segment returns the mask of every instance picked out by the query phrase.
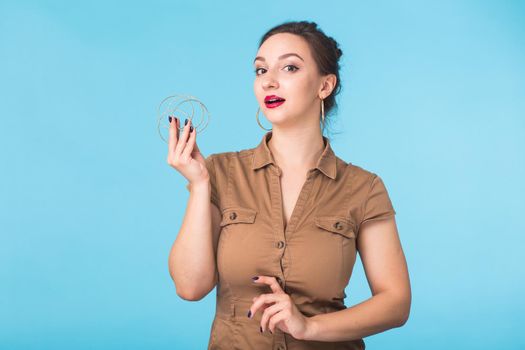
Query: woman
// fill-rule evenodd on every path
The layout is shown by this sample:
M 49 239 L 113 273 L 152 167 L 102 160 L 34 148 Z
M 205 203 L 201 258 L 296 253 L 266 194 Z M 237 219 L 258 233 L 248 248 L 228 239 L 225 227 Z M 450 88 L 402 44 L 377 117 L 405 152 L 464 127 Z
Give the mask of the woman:
M 216 286 L 217 304 L 208 349 L 365 349 L 364 337 L 403 325 L 408 318 L 411 300 L 409 277 L 394 218 L 395 212 L 384 184 L 378 175 L 341 159 L 334 154 L 328 139 L 322 134 L 325 124 L 325 115 L 335 107 L 335 96 L 340 89 L 339 58 L 342 53 L 336 42 L 321 31 L 314 22 L 287 22 L 273 28 L 261 39 L 254 63 L 255 76 L 254 89 L 260 108 L 273 127 L 265 134 L 257 147 L 236 152 L 215 153 L 205 159 L 200 153 L 191 121 L 186 120 L 182 135 L 178 133 L 180 120 L 171 119 L 168 163 L 189 180 L 190 195 L 186 215 L 169 257 L 169 268 L 179 296 L 187 300 L 200 300 Z M 344 304 L 345 290 L 350 278 L 358 250 L 360 254 L 373 297 L 348 309 Z

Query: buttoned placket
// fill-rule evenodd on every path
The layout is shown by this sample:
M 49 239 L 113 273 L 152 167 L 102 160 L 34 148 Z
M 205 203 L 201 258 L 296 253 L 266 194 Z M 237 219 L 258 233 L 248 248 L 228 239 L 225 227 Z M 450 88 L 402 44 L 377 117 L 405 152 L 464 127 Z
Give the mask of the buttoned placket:
M 284 220 L 283 205 L 281 183 L 282 170 L 276 165 L 272 163 L 270 166 L 271 176 L 271 203 L 272 223 L 274 235 L 276 253 L 280 255 L 280 276 L 275 276 L 282 289 L 285 290 L 287 272 L 290 268 L 291 262 L 286 250 L 287 240 L 289 240 L 295 229 L 296 224 L 302 213 L 312 187 L 315 174 L 315 168 L 308 171 L 307 177 L 302 187 L 289 221 L 285 230 L 284 225 Z M 287 350 L 286 344 L 285 333 L 276 328 L 274 334 L 273 350 Z

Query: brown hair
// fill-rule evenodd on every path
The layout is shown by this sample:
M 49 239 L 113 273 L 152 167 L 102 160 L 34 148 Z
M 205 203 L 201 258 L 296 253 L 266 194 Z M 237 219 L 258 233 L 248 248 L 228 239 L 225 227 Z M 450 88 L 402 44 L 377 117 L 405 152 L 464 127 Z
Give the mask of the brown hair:
M 271 36 L 280 33 L 289 33 L 299 35 L 307 41 L 318 69 L 320 75 L 335 74 L 337 78 L 336 84 L 331 94 L 324 99 L 325 124 L 328 119 L 328 115 L 334 113 L 337 109 L 336 95 L 340 93 L 341 89 L 341 83 L 339 74 L 340 68 L 339 59 L 343 54 L 338 44 L 333 38 L 328 36 L 319 28 L 315 22 L 301 21 L 289 21 L 278 25 L 267 31 L 262 37 L 259 42 L 259 47 Z

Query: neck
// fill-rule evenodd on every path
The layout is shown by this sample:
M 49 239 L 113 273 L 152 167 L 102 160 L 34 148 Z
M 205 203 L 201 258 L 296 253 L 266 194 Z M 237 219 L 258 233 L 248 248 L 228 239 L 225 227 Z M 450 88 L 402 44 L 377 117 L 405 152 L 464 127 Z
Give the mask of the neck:
M 308 169 L 315 168 L 320 157 L 325 147 L 324 141 L 319 128 L 315 128 L 300 130 L 281 130 L 274 127 L 272 131 L 272 136 L 268 142 L 268 146 L 273 156 L 275 161 L 280 168 L 284 170 L 289 169 Z

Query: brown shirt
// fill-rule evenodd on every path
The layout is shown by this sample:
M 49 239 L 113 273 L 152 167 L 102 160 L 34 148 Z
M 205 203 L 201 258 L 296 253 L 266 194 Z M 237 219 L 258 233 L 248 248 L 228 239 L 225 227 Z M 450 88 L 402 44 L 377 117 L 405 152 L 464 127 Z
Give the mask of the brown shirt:
M 216 290 L 216 314 L 212 324 L 208 350 L 219 349 L 273 349 L 277 350 L 350 349 L 365 349 L 364 339 L 338 342 L 304 341 L 298 340 L 276 328 L 273 335 L 268 332 L 260 333 L 259 327 L 262 314 L 260 310 L 251 318 L 246 317 L 253 298 L 261 293 L 271 293 L 270 286 L 252 283 L 251 277 L 258 275 L 275 276 L 283 289 L 292 299 L 300 311 L 307 317 L 322 313 L 333 312 L 344 309 L 345 288 L 351 276 L 356 256 L 356 243 L 361 223 L 396 215 L 384 184 L 379 176 L 360 167 L 344 161 L 334 154 L 328 139 L 323 136 L 325 147 L 316 167 L 309 170 L 289 222 L 284 230 L 283 205 L 280 183 L 281 170 L 275 163 L 267 143 L 273 134 L 269 130 L 257 147 L 238 151 L 212 154 L 205 159 L 210 174 L 211 200 L 222 212 L 221 229 L 217 251 L 217 265 L 219 279 Z

